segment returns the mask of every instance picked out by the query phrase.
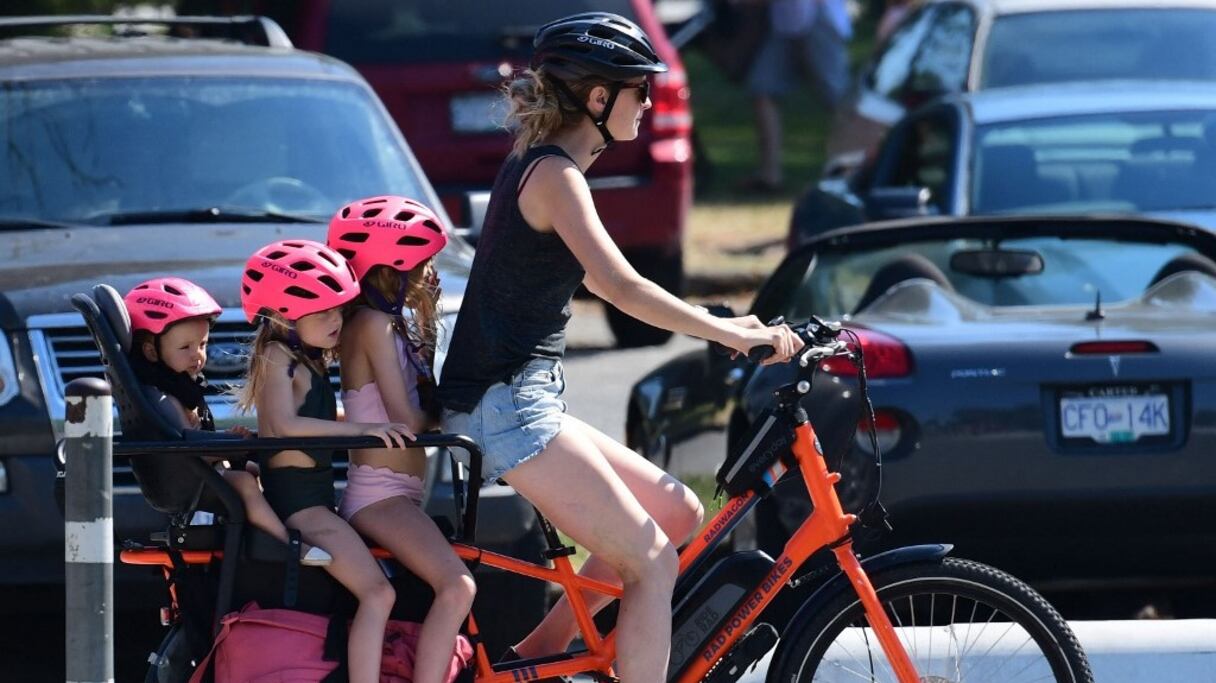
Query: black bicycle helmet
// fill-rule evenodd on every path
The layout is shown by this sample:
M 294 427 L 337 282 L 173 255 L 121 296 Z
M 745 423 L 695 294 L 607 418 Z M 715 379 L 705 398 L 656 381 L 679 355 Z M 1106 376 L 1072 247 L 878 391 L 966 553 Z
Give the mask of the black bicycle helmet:
M 637 24 L 621 16 L 605 12 L 584 12 L 553 21 L 538 29 L 533 42 L 534 52 L 531 62 L 532 70 L 543 68 L 545 74 L 553 79 L 559 89 L 591 118 L 608 145 L 613 141 L 606 124 L 622 85 L 626 80 L 668 71 L 668 67 L 658 56 L 650 40 Z M 601 116 L 596 118 L 570 89 L 566 82 L 596 76 L 612 84 L 609 100 Z
M 637 24 L 621 16 L 605 12 L 586 12 L 559 19 L 541 27 L 533 40 L 534 53 L 531 63 L 533 69 L 543 66 L 548 74 L 563 80 L 574 80 L 590 76 L 597 76 L 608 81 L 620 81 L 667 71 L 668 67 L 658 56 L 650 40 Z

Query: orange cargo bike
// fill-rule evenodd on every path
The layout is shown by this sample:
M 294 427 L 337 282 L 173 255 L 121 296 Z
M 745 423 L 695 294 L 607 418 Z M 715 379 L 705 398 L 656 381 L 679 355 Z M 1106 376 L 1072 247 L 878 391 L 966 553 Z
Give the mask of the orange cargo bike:
M 1047 681 L 1089 683 L 1093 678 L 1084 652 L 1062 617 L 1030 587 L 995 568 L 951 557 L 949 545 L 907 546 L 862 559 L 854 552 L 852 534 L 862 517 L 873 525 L 885 522 L 876 494 L 858 514 L 845 512 L 834 488 L 841 475 L 832 471 L 800 403 L 824 359 L 844 356 L 859 364 L 859 389 L 868 409 L 863 357 L 846 328 L 815 319 L 793 327 L 808 345 L 793 361 L 795 380 L 775 391 L 774 404 L 717 474 L 728 501 L 679 554 L 679 575 L 673 600 L 672 648 L 667 682 L 733 682 L 775 647 L 766 679 L 771 682 L 815 681 L 982 682 Z M 246 526 L 239 499 L 200 457 L 300 448 L 353 448 L 371 445 L 368 438 L 253 439 L 234 441 L 177 428 L 152 410 L 125 362 L 116 330 L 123 321 L 100 288 L 74 298 L 101 349 L 125 436 L 114 443 L 115 457 L 128 457 L 147 498 L 173 520 L 168 534 L 155 546 L 128 546 L 120 555 L 124 563 L 163 566 L 173 602 L 165 617 L 177 630 L 190 623 L 212 629 L 195 649 L 206 648 L 222 616 L 251 589 L 239 577 L 283 562 L 282 545 Z M 479 485 L 464 486 L 463 469 L 452 460 L 458 510 L 452 546 L 469 563 L 557 584 L 569 598 L 582 635 L 578 650 L 497 664 L 480 638 L 475 613 L 468 618 L 466 631 L 476 650 L 466 679 L 483 683 L 510 683 L 584 674 L 598 681 L 614 681 L 615 639 L 612 630 L 601 633 L 586 604 L 585 593 L 620 597 L 620 587 L 578 576 L 555 529 L 537 513 L 549 547 L 536 562 L 485 551 L 475 544 Z M 720 546 L 760 499 L 782 478 L 801 478 L 815 507 L 775 559 L 758 550 L 724 552 Z M 304 590 L 288 595 L 295 586 L 335 585 L 318 569 L 294 566 L 273 570 L 288 578 L 285 599 L 309 610 Z M 213 490 L 227 510 L 221 525 L 199 528 L 188 523 L 202 486 Z M 420 435 L 418 445 L 465 449 L 470 454 L 469 481 L 480 482 L 480 451 L 466 436 Z M 808 573 L 798 571 L 816 554 L 818 567 Z M 207 582 L 190 580 L 206 572 Z M 754 361 L 766 350 L 753 350 Z

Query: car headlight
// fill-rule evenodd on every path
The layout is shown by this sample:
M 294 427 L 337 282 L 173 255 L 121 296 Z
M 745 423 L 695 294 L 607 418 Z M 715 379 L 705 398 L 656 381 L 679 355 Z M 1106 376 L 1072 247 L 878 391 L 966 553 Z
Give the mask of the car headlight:
M 19 393 L 19 388 L 16 368 L 8 341 L 6 336 L 0 334 L 0 406 L 5 405 Z

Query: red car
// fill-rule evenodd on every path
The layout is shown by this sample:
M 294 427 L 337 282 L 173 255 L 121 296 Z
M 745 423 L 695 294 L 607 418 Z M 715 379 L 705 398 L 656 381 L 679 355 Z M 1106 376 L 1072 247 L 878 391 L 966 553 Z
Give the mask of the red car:
M 676 293 L 683 282 L 682 236 L 692 192 L 691 113 L 685 69 L 648 0 L 522 0 L 515 2 L 475 2 L 468 0 L 309 0 L 296 4 L 283 19 L 299 48 L 323 52 L 352 64 L 372 85 L 405 135 L 456 223 L 474 226 L 469 237 L 475 241 L 487 192 L 510 148 L 510 139 L 500 125 L 505 110 L 499 89 L 514 71 L 526 66 L 535 29 L 550 20 L 583 11 L 598 10 L 618 13 L 637 22 L 650 36 L 670 70 L 655 77 L 651 94 L 653 105 L 637 141 L 612 147 L 595 165 L 588 176 L 600 215 L 616 243 L 640 273 Z M 645 325 L 609 307 L 608 319 L 619 345 L 634 346 L 664 342 L 671 334 Z

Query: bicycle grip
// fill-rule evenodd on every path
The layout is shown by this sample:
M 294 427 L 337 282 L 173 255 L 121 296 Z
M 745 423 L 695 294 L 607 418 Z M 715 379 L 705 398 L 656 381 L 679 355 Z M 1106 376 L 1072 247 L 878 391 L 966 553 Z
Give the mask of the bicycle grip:
M 759 363 L 773 355 L 775 353 L 775 349 L 772 345 L 762 344 L 753 347 L 749 350 L 747 356 L 749 361 L 755 363 Z

